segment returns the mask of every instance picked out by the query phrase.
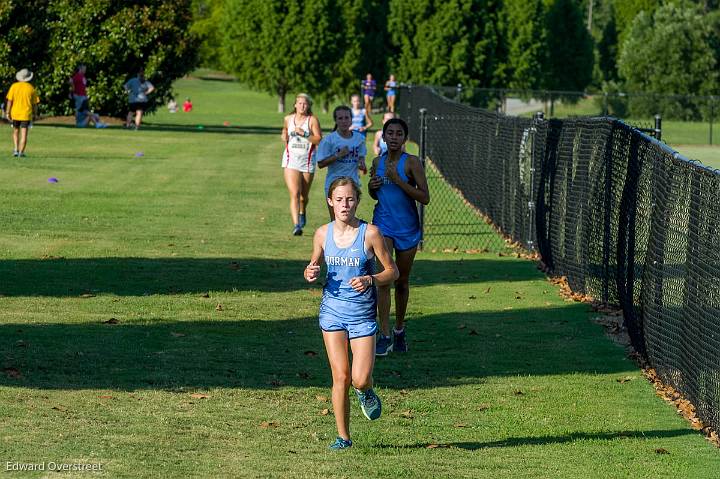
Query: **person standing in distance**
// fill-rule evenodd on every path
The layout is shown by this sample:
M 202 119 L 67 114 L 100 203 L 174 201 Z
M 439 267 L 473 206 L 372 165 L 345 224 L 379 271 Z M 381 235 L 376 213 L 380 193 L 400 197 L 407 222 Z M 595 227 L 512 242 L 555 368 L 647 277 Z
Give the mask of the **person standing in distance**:
M 365 137 L 356 131 L 351 130 L 352 120 L 352 110 L 348 107 L 343 105 L 335 108 L 333 115 L 335 123 L 332 133 L 322 139 L 319 148 L 319 155 L 318 168 L 328 168 L 325 184 L 325 194 L 327 198 L 331 183 L 335 179 L 342 176 L 350 177 L 360 187 L 360 181 L 358 172 L 367 173 L 367 167 L 365 162 L 366 150 Z M 334 218 L 334 210 L 329 203 L 328 208 L 331 222 Z
M 395 112 L 395 108 L 396 92 L 397 82 L 394 75 L 392 73 L 387 81 L 386 81 L 384 89 L 386 92 L 386 98 L 387 102 L 388 110 L 393 113 Z
M 374 125 L 366 107 L 362 109 L 359 95 L 351 95 L 351 111 L 352 117 L 351 130 L 356 131 L 362 135 L 365 139 L 367 130 Z
M 349 425 L 350 402 L 348 396 L 348 390 L 352 384 L 363 414 L 370 420 L 378 419 L 382 411 L 381 401 L 373 389 L 377 303 L 376 286 L 386 285 L 398 278 L 398 272 L 378 228 L 358 219 L 355 215 L 360 197 L 360 189 L 350 177 L 338 177 L 331 183 L 327 199 L 328 205 L 333 209 L 335 220 L 321 227 L 315 232 L 311 259 L 304 272 L 305 280 L 311 283 L 319 280 L 322 261 L 327 265 L 327 271 L 319 315 L 319 322 L 332 374 L 332 401 L 338 436 L 329 449 L 342 450 L 352 446 Z M 375 258 L 384 267 L 381 273 L 374 273 Z M 352 354 L 352 365 L 348 356 L 348 343 Z
M 368 73 L 365 78 L 361 83 L 361 88 L 364 99 L 364 107 L 368 112 L 372 112 L 372 102 L 374 98 L 375 94 L 376 86 L 376 82 L 373 78 L 372 74 Z
M 390 302 L 390 285 L 383 285 L 378 288 L 378 314 L 380 325 L 380 331 L 376 346 L 376 355 L 385 357 L 390 351 L 401 352 L 407 351 L 407 343 L 405 329 L 405 317 L 409 296 L 409 278 L 418 245 L 421 239 L 421 232 L 416 202 L 426 205 L 430 202 L 429 190 L 423 166 L 418 157 L 406 153 L 403 148 L 408 136 L 408 126 L 403 120 L 396 118 L 388 120 L 383 127 L 383 138 L 387 145 L 387 152 L 373 160 L 369 190 L 371 197 L 377 200 L 373 216 L 373 224 L 378 226 L 384 237 L 388 250 L 395 253 L 395 259 L 399 272 L 399 277 L 395 282 L 395 306 L 396 314 L 394 331 L 392 337 L 389 324 Z
M 322 138 L 322 134 L 318 118 L 312 114 L 312 100 L 309 95 L 301 93 L 297 95 L 293 111 L 285 117 L 281 137 L 285 145 L 282 160 L 282 166 L 284 170 L 284 178 L 290 197 L 290 211 L 293 224 L 293 235 L 297 236 L 302 235 L 307 220 L 306 214 L 310 191 L 316 166 L 317 158 L 316 148 Z
M 16 73 L 16 82 L 12 84 L 6 96 L 7 104 L 6 108 L 7 114 L 7 119 L 11 122 L 13 129 L 13 143 L 14 145 L 13 156 L 18 157 L 26 157 L 25 152 L 28 135 L 28 129 L 31 125 L 32 121 L 37 117 L 39 98 L 34 87 L 29 83 L 33 77 L 33 73 L 27 69 L 22 69 Z
M 130 79 L 124 85 L 124 90 L 128 93 L 129 109 L 126 119 L 126 127 L 130 128 L 134 117 L 134 127 L 136 130 L 140 128 L 143 114 L 146 109 L 149 100 L 148 96 L 155 90 L 154 86 L 145 77 L 144 69 L 142 67 L 138 72 L 137 76 Z
M 75 72 L 68 80 L 71 92 L 71 98 L 73 98 L 76 115 L 79 111 L 84 101 L 88 99 L 86 90 L 87 82 L 85 75 L 86 71 L 86 65 L 81 63 L 78 66 Z

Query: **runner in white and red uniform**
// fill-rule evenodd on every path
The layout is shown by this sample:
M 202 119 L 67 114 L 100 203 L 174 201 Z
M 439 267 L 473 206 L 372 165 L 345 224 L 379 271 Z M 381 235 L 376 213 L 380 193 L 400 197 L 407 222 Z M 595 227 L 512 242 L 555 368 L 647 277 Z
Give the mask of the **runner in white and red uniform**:
M 281 136 L 285 145 L 282 161 L 284 172 L 284 177 L 290 196 L 290 210 L 293 223 L 293 235 L 300 236 L 306 223 L 306 207 L 317 161 L 316 149 L 322 137 L 321 129 L 317 118 L 312 113 L 312 99 L 307 95 L 302 93 L 297 95 L 293 112 L 285 117 Z

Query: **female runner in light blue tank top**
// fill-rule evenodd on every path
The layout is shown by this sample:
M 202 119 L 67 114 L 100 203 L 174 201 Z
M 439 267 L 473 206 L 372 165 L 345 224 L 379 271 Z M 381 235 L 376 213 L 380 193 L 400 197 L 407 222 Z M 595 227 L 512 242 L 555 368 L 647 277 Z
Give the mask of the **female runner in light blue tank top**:
M 428 205 L 430 198 L 428 186 L 423 166 L 417 157 L 404 152 L 403 147 L 407 139 L 408 129 L 407 125 L 403 120 L 395 118 L 387 121 L 383 127 L 383 138 L 387 145 L 387 152 L 373 160 L 371 171 L 371 178 L 368 184 L 371 197 L 377 200 L 372 223 L 379 227 L 384 237 L 389 251 L 394 252 L 400 275 L 395 282 L 395 307 L 396 313 L 394 335 L 390 335 L 389 317 L 390 307 L 390 285 L 378 287 L 378 315 L 381 330 L 377 341 L 376 352 L 377 356 L 385 356 L 389 351 L 402 352 L 408 351 L 405 330 L 405 316 L 409 295 L 409 277 L 421 235 L 416 202 Z
M 395 112 L 395 108 L 396 92 L 397 82 L 394 75 L 391 74 L 388 81 L 386 81 L 385 86 L 387 104 L 389 112 Z
M 346 176 L 351 178 L 359 187 L 361 183 L 359 173 L 366 174 L 367 168 L 365 160 L 366 154 L 366 146 L 365 137 L 350 129 L 351 123 L 351 108 L 340 104 L 333 112 L 333 117 L 335 121 L 335 126 L 332 133 L 322 139 L 319 149 L 319 168 L 328 168 L 325 183 L 325 196 L 327 197 L 330 185 L 335 178 Z M 332 206 L 328 205 L 330 220 L 334 219 Z
M 322 261 L 327 265 L 326 283 L 323 290 L 319 321 L 333 377 L 332 401 L 338 436 L 330 448 L 337 450 L 352 446 L 349 428 L 349 406 L 348 389 L 352 385 L 358 398 L 363 414 L 370 420 L 377 419 L 381 413 L 381 402 L 373 390 L 372 376 L 374 367 L 377 300 L 375 287 L 389 284 L 398 278 L 398 270 L 389 253 L 379 229 L 356 218 L 355 214 L 360 196 L 360 190 L 350 177 L 339 177 L 332 182 L 329 189 L 327 201 L 334 211 L 335 221 L 320 227 L 314 235 L 312 257 L 304 272 L 305 279 L 311 283 L 319 280 Z M 374 274 L 374 258 L 384 267 L 382 272 Z M 348 342 L 352 353 L 352 366 L 348 356 Z
M 373 122 L 367 109 L 361 107 L 361 103 L 359 95 L 351 95 L 351 101 L 352 123 L 350 129 L 356 131 L 365 137 L 368 129 L 372 127 Z

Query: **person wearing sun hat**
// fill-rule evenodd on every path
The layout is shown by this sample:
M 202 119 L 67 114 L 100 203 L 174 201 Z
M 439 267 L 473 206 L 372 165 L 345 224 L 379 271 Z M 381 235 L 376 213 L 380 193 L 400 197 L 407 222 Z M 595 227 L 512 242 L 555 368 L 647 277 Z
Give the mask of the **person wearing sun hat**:
M 17 82 L 12 84 L 6 96 L 7 102 L 7 118 L 12 123 L 13 129 L 13 139 L 14 147 L 13 156 L 20 157 L 24 157 L 28 133 L 28 128 L 33 120 L 37 115 L 37 106 L 39 102 L 39 98 L 35 89 L 30 83 L 33 77 L 33 73 L 27 69 L 24 68 L 17 72 L 16 77 Z

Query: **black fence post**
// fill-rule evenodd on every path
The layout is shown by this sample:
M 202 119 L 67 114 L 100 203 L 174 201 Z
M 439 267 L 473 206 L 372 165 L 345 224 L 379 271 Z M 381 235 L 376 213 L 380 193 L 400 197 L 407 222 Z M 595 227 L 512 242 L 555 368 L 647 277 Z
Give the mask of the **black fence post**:
M 608 98 L 608 94 L 607 92 L 603 92 L 603 116 L 608 116 L 609 112 Z
M 710 105 L 709 126 L 709 145 L 713 145 L 713 133 L 714 107 L 714 103 L 715 97 L 711 95 L 710 100 Z
M 419 111 L 420 115 L 420 126 L 419 157 L 424 170 L 425 167 L 426 153 L 427 122 L 427 109 L 422 107 Z M 424 227 L 424 205 L 419 203 L 418 208 L 421 237 L 418 249 L 422 251 L 424 247 L 424 238 L 425 234 Z
M 655 138 L 659 141 L 661 141 L 662 137 L 662 122 L 661 115 L 656 113 L 655 117 L 655 121 L 654 134 Z
M 530 166 L 530 183 L 528 205 L 528 236 L 526 241 L 528 249 L 532 251 L 536 250 L 536 240 L 535 242 L 536 232 L 534 227 L 536 220 L 535 181 L 536 138 L 538 130 L 538 125 L 544 120 L 544 116 L 543 112 L 539 111 L 533 115 L 533 121 L 529 132 L 532 134 L 531 143 Z
M 407 117 L 405 119 L 411 131 L 412 131 L 412 110 L 413 86 L 410 82 L 407 86 L 408 95 L 407 110 L 406 108 L 407 113 Z

